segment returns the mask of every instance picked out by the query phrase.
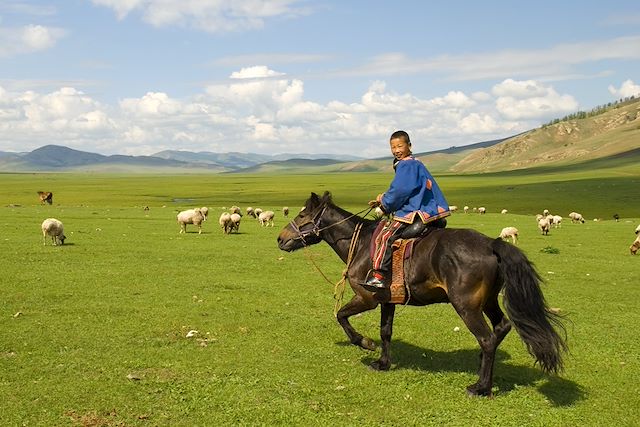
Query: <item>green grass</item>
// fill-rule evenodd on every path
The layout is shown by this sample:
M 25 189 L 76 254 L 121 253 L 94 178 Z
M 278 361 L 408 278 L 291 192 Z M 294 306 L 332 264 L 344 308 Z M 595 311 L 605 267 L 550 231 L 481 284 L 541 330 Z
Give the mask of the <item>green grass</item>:
M 637 425 L 640 421 L 638 385 L 640 350 L 635 327 L 640 321 L 640 260 L 627 252 L 639 219 L 637 202 L 627 198 L 639 177 L 558 176 L 494 175 L 483 177 L 442 177 L 439 181 L 453 204 L 487 205 L 488 215 L 454 214 L 449 227 L 471 227 L 494 237 L 508 224 L 520 229 L 520 245 L 545 279 L 544 291 L 549 304 L 569 316 L 568 333 L 571 353 L 566 359 L 566 372 L 560 377 L 549 377 L 537 369 L 514 331 L 499 348 L 495 371 L 495 399 L 470 399 L 463 389 L 476 380 L 478 345 L 449 305 L 398 308 L 392 345 L 393 368 L 385 373 L 372 371 L 366 366 L 378 356 L 349 345 L 333 316 L 333 287 L 314 269 L 310 257 L 330 279 L 338 280 L 344 266 L 325 243 L 297 253 L 279 252 L 274 238 L 286 221 L 279 213 L 286 204 L 295 212 L 312 191 L 332 191 L 338 204 L 354 212 L 361 210 L 368 199 L 387 188 L 389 174 L 138 176 L 77 174 L 0 174 L 0 270 L 0 424 L 5 425 L 454 425 Z M 224 236 L 217 225 L 218 214 L 232 204 L 276 210 L 276 227 L 263 228 L 245 216 L 238 234 Z M 177 209 L 206 205 L 212 209 L 201 236 L 192 227 L 182 236 L 175 219 Z M 46 216 L 63 220 L 68 241 L 63 247 L 43 246 L 39 226 Z M 542 237 L 532 216 L 545 207 L 566 217 L 563 226 Z M 378 341 L 378 310 L 352 319 L 357 329 Z M 571 210 L 582 210 L 588 220 L 585 224 L 570 224 L 565 215 Z M 54 191 L 54 206 L 38 205 L 37 190 Z M 623 217 L 619 223 L 610 219 L 613 209 Z M 191 329 L 199 332 L 192 338 L 185 337 Z M 606 186 L 594 191 L 594 181 Z M 514 213 L 498 214 L 503 207 Z

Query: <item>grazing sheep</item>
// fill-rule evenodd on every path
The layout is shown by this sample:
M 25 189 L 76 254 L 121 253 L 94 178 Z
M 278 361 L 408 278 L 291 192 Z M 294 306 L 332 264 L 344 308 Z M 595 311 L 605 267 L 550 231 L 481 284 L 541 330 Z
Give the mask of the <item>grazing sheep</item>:
M 209 208 L 207 207 L 201 207 L 200 210 L 204 218 L 204 221 L 206 221 L 208 217 Z
M 191 209 L 180 212 L 177 216 L 177 220 L 181 228 L 179 233 L 186 233 L 186 224 L 193 224 L 197 226 L 199 230 L 197 234 L 202 234 L 201 225 L 205 218 L 200 208 L 194 208 L 196 209 Z
M 543 212 L 543 214 L 542 215 L 546 217 L 546 215 L 547 217 L 550 213 L 548 209 L 544 209 Z
M 640 248 L 640 235 L 638 235 L 635 240 L 630 247 L 630 253 L 633 255 L 635 255 Z
M 239 228 L 242 216 L 240 214 L 234 213 L 230 215 L 231 224 L 231 228 L 230 232 L 234 231 L 239 232 Z
M 260 208 L 255 208 L 254 212 L 255 216 L 255 218 L 259 219 L 260 214 L 264 211 Z
M 538 220 L 538 227 L 542 234 L 547 236 L 550 228 L 550 224 L 549 220 L 545 217 L 542 218 Z
M 466 206 L 466 204 L 463 208 L 463 210 L 465 214 L 468 213 L 469 209 L 469 206 Z
M 284 217 L 288 217 L 289 211 L 289 207 L 286 207 L 286 206 L 282 208 L 283 214 Z
M 501 239 L 506 240 L 510 237 L 511 238 L 514 245 L 517 244 L 518 230 L 517 228 L 513 227 L 507 227 L 503 228 L 499 236 Z
M 236 207 L 235 205 L 230 208 L 230 213 L 236 213 L 240 215 L 241 215 L 241 210 L 237 205 Z
M 256 215 L 254 210 L 253 207 L 247 207 L 246 210 L 247 215 L 252 217 L 255 218 L 256 218 Z
M 479 207 L 478 210 L 477 210 L 479 214 L 485 214 L 486 212 L 486 208 L 484 207 Z
M 261 212 L 259 216 L 260 225 L 263 226 L 269 226 L 269 224 L 272 228 L 274 225 L 273 218 L 274 220 L 274 212 L 272 211 L 266 210 L 268 211 Z
M 220 215 L 219 220 L 219 224 L 224 234 L 229 234 L 233 229 L 233 223 L 231 219 L 231 214 L 227 212 L 224 212 Z
M 561 226 L 562 218 L 563 220 L 562 216 L 556 215 L 551 215 L 547 218 L 550 218 L 550 224 L 555 228 L 560 228 Z
M 508 210 L 506 209 L 502 209 L 501 212 L 501 214 L 507 214 L 508 212 Z
M 43 235 L 43 244 L 46 245 L 46 237 L 50 236 L 53 242 L 53 245 L 63 245 L 66 238 L 64 234 L 63 226 L 62 222 L 54 218 L 46 218 L 42 223 L 41 227 Z
M 452 213 L 457 211 L 458 210 L 458 206 L 454 205 L 450 205 L 449 208 L 450 212 L 452 212 Z
M 51 192 L 46 192 L 38 191 L 39 198 L 42 204 L 44 204 L 46 203 L 51 205 L 52 203 L 53 193 Z
M 572 212 L 569 214 L 569 218 L 571 218 L 572 223 L 581 222 L 579 223 L 584 223 L 585 221 L 583 217 L 580 213 Z

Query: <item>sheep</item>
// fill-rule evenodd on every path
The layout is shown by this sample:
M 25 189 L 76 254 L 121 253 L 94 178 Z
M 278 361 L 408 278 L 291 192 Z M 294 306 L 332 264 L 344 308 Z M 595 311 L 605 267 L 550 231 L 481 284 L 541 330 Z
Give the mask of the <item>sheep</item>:
M 485 214 L 486 212 L 486 208 L 484 207 L 479 207 L 478 210 L 477 210 L 479 214 Z
M 546 217 L 546 215 L 547 217 L 550 213 L 548 209 L 544 209 L 543 212 L 543 214 L 542 215 Z
M 246 214 L 251 217 L 256 218 L 256 215 L 254 210 L 253 207 L 247 207 L 246 210 Z
M 272 211 L 266 210 L 268 211 L 261 212 L 259 216 L 260 225 L 263 226 L 267 226 L 270 224 L 272 228 L 274 225 L 273 219 L 275 215 L 273 211 Z
M 538 220 L 538 227 L 542 234 L 544 235 L 548 235 L 549 230 L 550 226 L 549 220 L 545 217 L 542 218 Z
M 47 218 L 42 222 L 41 226 L 43 237 L 43 245 L 46 245 L 46 240 L 47 236 L 50 236 L 53 242 L 53 245 L 63 245 L 66 238 L 64 231 L 62 222 L 54 218 Z
M 231 214 L 227 212 L 224 212 L 220 215 L 219 220 L 219 224 L 224 234 L 228 234 L 232 231 L 233 227 L 233 223 L 231 219 Z
M 38 191 L 39 199 L 43 205 L 44 204 L 46 203 L 50 205 L 52 204 L 53 197 L 53 193 L 52 192 L 48 192 Z
M 640 248 L 640 234 L 639 234 L 634 241 L 630 247 L 630 253 L 633 255 L 635 255 Z
M 583 217 L 580 213 L 572 212 L 568 215 L 570 219 L 571 218 L 572 223 L 581 222 L 579 223 L 584 223 L 585 221 Z
M 284 217 L 288 217 L 289 211 L 289 207 L 286 206 L 282 208 L 283 214 Z
M 449 211 L 452 212 L 452 213 L 457 211 L 458 210 L 458 206 L 454 205 L 450 205 L 449 207 Z
M 255 219 L 256 217 L 259 221 L 259 218 L 260 214 L 264 211 L 260 208 L 256 208 L 254 209 Z
M 239 232 L 239 228 L 242 216 L 240 214 L 234 213 L 230 215 L 231 224 L 231 228 L 230 232 L 234 231 Z
M 508 210 L 506 209 L 502 209 L 501 212 L 501 214 L 507 214 L 508 212 Z
M 204 218 L 204 221 L 206 221 L 208 217 L 209 208 L 207 207 L 201 207 L 200 210 Z
M 468 213 L 469 209 L 469 206 L 465 205 L 463 208 L 463 210 L 465 214 Z
M 236 207 L 235 205 L 230 208 L 230 213 L 236 213 L 240 215 L 241 215 L 241 210 L 237 205 Z
M 504 228 L 503 228 L 499 236 L 501 239 L 506 240 L 510 237 L 511 237 L 513 245 L 517 244 L 518 230 L 517 228 L 513 227 L 506 227 Z
M 536 222 L 537 222 L 544 217 L 542 214 L 536 214 L 536 218 L 535 216 Z
M 180 212 L 177 216 L 177 220 L 181 228 L 179 234 L 186 233 L 186 224 L 193 224 L 199 227 L 198 235 L 202 233 L 201 225 L 205 218 L 200 208 L 194 208 L 196 209 L 191 209 Z
M 550 224 L 555 228 L 560 228 L 561 226 L 562 218 L 563 220 L 562 216 L 556 215 L 550 215 Z

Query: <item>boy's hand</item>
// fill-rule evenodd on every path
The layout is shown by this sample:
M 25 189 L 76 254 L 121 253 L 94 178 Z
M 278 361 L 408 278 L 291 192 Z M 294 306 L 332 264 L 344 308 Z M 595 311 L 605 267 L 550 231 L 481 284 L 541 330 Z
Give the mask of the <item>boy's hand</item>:
M 372 208 L 378 207 L 382 204 L 377 200 L 370 200 L 368 203 L 368 205 Z

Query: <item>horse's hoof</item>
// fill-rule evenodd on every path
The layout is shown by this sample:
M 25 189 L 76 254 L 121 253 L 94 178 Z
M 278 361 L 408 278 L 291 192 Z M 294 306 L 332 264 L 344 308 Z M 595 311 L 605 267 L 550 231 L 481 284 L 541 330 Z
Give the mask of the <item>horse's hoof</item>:
M 466 390 L 467 390 L 467 396 L 472 397 L 486 397 L 491 398 L 493 397 L 491 391 L 492 390 L 484 390 L 479 388 L 477 384 L 473 384 L 475 385 L 468 386 Z
M 370 364 L 370 368 L 377 371 L 387 371 L 391 368 L 389 363 L 383 363 L 379 360 L 377 360 Z
M 361 340 L 360 345 L 363 349 L 371 351 L 375 351 L 376 349 L 376 345 L 373 340 L 367 337 L 363 337 Z

